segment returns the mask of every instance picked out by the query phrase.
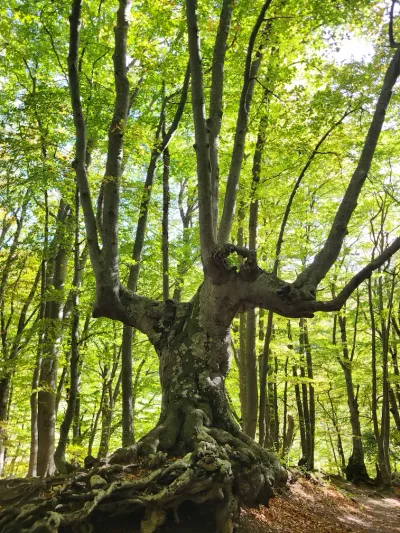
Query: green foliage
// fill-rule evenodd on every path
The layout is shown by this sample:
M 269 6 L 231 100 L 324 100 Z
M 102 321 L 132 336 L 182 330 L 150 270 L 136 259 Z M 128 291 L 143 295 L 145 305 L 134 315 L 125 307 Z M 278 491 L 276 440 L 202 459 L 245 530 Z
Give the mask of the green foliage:
M 261 117 L 268 116 L 260 182 L 255 195 L 259 202 L 258 257 L 261 267 L 272 269 L 282 216 L 294 184 L 322 136 L 348 112 L 318 150 L 295 197 L 285 233 L 280 259 L 279 274 L 290 282 L 313 257 L 326 238 L 337 207 L 359 156 L 390 52 L 386 46 L 382 2 L 359 0 L 339 2 L 304 1 L 273 2 L 270 32 L 257 82 L 250 120 L 238 200 L 245 208 L 244 218 L 236 217 L 232 234 L 234 241 L 241 225 L 246 244 L 253 158 Z M 4 292 L 0 295 L 2 342 L 0 380 L 11 376 L 12 390 L 7 421 L 2 423 L 7 450 L 6 475 L 25 475 L 29 456 L 30 402 L 33 375 L 46 321 L 37 314 L 43 301 L 65 301 L 72 286 L 73 264 L 72 225 L 65 228 L 63 240 L 69 258 L 65 288 L 40 294 L 39 283 L 28 309 L 26 328 L 17 339 L 18 320 L 43 259 L 49 261 L 57 229 L 56 216 L 60 198 L 72 207 L 75 193 L 74 150 L 75 135 L 70 105 L 67 74 L 69 0 L 26 2 L 14 0 L 0 7 L 0 223 L 0 236 L 0 263 L 2 271 L 13 253 Z M 170 0 L 134 3 L 128 44 L 130 87 L 138 90 L 123 131 L 125 142 L 119 223 L 121 280 L 125 281 L 132 262 L 133 239 L 138 221 L 144 181 L 154 143 L 164 91 L 170 97 L 166 110 L 167 124 L 173 118 L 188 59 L 183 2 Z M 276 366 L 268 379 L 277 387 L 281 416 L 285 387 L 287 392 L 287 412 L 296 418 L 295 443 L 289 455 L 289 463 L 299 460 L 299 432 L 294 387 L 313 384 L 316 396 L 317 465 L 324 468 L 338 468 L 331 448 L 337 444 L 332 416 L 336 416 L 347 458 L 352 447 L 339 333 L 332 339 L 333 317 L 322 315 L 309 322 L 315 378 L 293 376 L 292 368 L 304 365 L 300 347 L 298 324 L 292 321 L 293 339 L 288 340 L 286 319 L 275 318 L 271 352 Z M 378 251 L 377 235 L 387 240 L 398 231 L 398 205 L 400 196 L 398 135 L 399 95 L 395 94 L 368 181 L 353 218 L 339 262 L 322 285 L 318 297 L 330 299 L 333 283 L 338 289 L 370 259 L 371 240 Z M 103 174 L 109 124 L 113 109 L 114 84 L 112 59 L 116 3 L 84 1 L 79 56 L 82 100 L 92 161 L 88 173 L 93 195 L 97 196 Z M 95 292 L 93 275 L 88 265 L 84 273 L 79 306 L 81 317 L 79 336 L 81 381 L 79 422 L 67 449 L 69 460 L 82 464 L 92 433 L 94 456 L 100 443 L 101 420 L 95 425 L 107 383 L 115 392 L 120 374 L 121 325 L 90 318 Z M 191 300 L 203 278 L 199 244 L 194 136 L 189 102 L 171 146 L 170 179 L 169 276 L 171 296 L 178 287 L 183 301 Z M 247 43 L 261 2 L 241 1 L 235 7 L 225 69 L 224 118 L 220 139 L 221 209 L 233 142 Z M 353 360 L 350 365 L 358 395 L 368 467 L 374 467 L 377 451 L 371 420 L 371 323 L 366 286 L 360 288 L 360 307 Z M 138 333 L 134 343 L 135 427 L 137 439 L 157 423 L 160 407 L 157 358 L 151 345 Z M 162 262 L 161 251 L 162 169 L 159 161 L 151 197 L 138 289 L 140 295 L 162 299 Z M 395 316 L 399 297 L 398 266 L 394 258 L 387 273 L 383 270 L 373 277 L 373 306 L 377 322 Z M 199 10 L 206 93 L 208 101 L 214 33 L 218 24 L 220 3 L 199 1 Z M 65 384 L 60 393 L 57 430 L 63 420 L 68 393 L 71 316 L 62 317 L 58 377 L 65 371 Z M 374 50 L 373 58 L 339 60 L 337 55 L 350 39 L 361 35 Z M 109 447 L 118 448 L 121 438 L 121 396 L 116 394 Z M 233 408 L 240 417 L 238 368 L 234 362 L 227 383 Z M 349 343 L 355 327 L 356 300 L 351 298 L 343 312 L 349 322 Z M 15 254 L 11 248 L 25 198 L 28 209 Z M 378 396 L 382 390 L 382 343 L 378 343 Z M 400 387 L 400 377 L 389 361 L 389 380 L 393 387 Z M 399 456 L 399 434 L 393 430 L 391 437 L 393 459 Z M 384 306 L 378 307 L 378 275 L 383 280 Z M 390 341 L 394 353 L 400 341 L 391 328 Z M 18 346 L 17 355 L 11 359 L 9 350 L 15 340 Z M 264 340 L 257 339 L 256 354 L 262 354 Z M 394 273 L 395 294 L 388 297 Z M 231 256 L 232 267 L 240 262 Z M 185 224 L 181 216 L 189 213 Z

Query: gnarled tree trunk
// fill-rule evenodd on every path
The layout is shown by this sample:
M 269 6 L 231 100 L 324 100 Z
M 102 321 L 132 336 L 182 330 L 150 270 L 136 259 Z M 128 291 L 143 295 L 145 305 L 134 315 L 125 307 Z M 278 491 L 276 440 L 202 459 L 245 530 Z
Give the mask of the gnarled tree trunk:
M 192 302 L 183 306 L 178 316 L 174 301 L 168 302 L 170 318 L 164 320 L 162 332 L 154 344 L 160 359 L 160 377 L 162 389 L 162 406 L 160 419 L 156 427 L 139 442 L 138 450 L 145 455 L 167 452 L 173 455 L 183 456 L 190 452 L 198 453 L 203 448 L 212 450 L 216 457 L 224 457 L 232 469 L 226 481 L 230 483 L 235 479 L 235 492 L 243 502 L 267 501 L 272 492 L 275 477 L 279 477 L 280 468 L 277 462 L 243 433 L 233 419 L 226 396 L 224 382 L 230 366 L 230 323 L 235 310 L 235 299 L 230 300 L 229 292 L 217 286 L 218 297 L 214 285 L 206 280 Z M 222 313 L 220 307 L 223 302 L 226 312 Z M 264 463 L 262 457 L 270 459 Z

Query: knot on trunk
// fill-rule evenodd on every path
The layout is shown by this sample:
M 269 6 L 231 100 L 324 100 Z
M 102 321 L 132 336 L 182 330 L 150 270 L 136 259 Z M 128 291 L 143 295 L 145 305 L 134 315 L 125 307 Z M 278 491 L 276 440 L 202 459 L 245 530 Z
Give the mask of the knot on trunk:
M 211 254 L 211 258 L 206 266 L 206 270 L 215 284 L 226 283 L 232 275 L 239 271 L 242 278 L 246 280 L 255 280 L 260 270 L 257 264 L 256 254 L 256 250 L 250 250 L 244 247 L 233 245 L 235 244 L 227 243 L 219 247 L 216 247 Z

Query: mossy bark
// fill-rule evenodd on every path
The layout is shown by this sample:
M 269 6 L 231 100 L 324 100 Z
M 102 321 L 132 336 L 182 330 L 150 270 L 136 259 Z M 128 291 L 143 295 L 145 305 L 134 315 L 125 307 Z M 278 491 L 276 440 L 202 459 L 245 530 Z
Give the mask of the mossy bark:
M 24 528 L 41 528 L 40 531 L 86 531 L 105 523 L 128 518 L 141 522 L 141 531 L 149 533 L 156 530 L 173 513 L 176 519 L 188 501 L 194 502 L 199 510 L 204 503 L 214 516 L 215 532 L 230 533 L 235 530 L 241 505 L 267 504 L 277 483 L 285 481 L 286 476 L 277 459 L 243 433 L 231 414 L 225 390 L 225 379 L 229 369 L 230 360 L 229 313 L 235 310 L 229 306 L 229 295 L 222 296 L 222 289 L 205 283 L 180 317 L 174 316 L 174 302 L 170 302 L 170 316 L 166 313 L 160 333 L 154 340 L 160 363 L 160 375 L 162 390 L 162 407 L 159 421 L 155 428 L 134 445 L 120 449 L 106 462 L 100 462 L 88 473 L 78 473 L 71 476 L 61 489 L 50 497 L 45 495 L 20 507 L 0 512 L 0 529 L 6 533 L 13 533 Z M 211 293 L 215 290 L 221 294 L 211 299 Z M 222 305 L 226 313 L 220 313 Z

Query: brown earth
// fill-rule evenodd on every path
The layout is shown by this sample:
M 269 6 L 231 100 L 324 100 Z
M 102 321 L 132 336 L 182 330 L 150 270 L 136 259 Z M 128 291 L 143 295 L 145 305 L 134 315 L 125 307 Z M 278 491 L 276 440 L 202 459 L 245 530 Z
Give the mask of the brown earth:
M 258 509 L 247 509 L 242 512 L 239 533 L 346 533 L 355 532 L 382 533 L 400 533 L 400 489 L 395 489 L 390 493 L 379 492 L 371 487 L 357 487 L 349 483 L 338 482 L 334 485 L 328 482 L 313 478 L 309 480 L 301 478 L 288 487 L 286 491 L 270 501 L 269 509 L 262 506 Z
M 359 487 L 338 479 L 330 481 L 316 475 L 299 478 L 293 481 L 271 501 L 269 507 L 261 506 L 257 509 L 242 509 L 238 533 L 354 533 L 358 532 L 375 533 L 400 533 L 400 488 L 384 492 L 368 486 Z M 199 506 L 188 503 L 179 508 L 176 518 L 179 517 L 179 524 L 175 521 L 173 516 L 169 516 L 165 525 L 160 529 L 160 533 L 214 533 L 213 514 L 207 505 Z M 130 516 L 125 523 L 101 524 L 97 523 L 95 527 L 96 533 L 139 533 L 140 517 Z M 0 508 L 10 506 L 14 492 L 19 494 L 29 480 L 23 479 L 0 480 Z M 48 480 L 37 480 L 37 488 L 34 492 L 48 493 Z M 57 490 L 57 485 L 63 486 L 63 479 L 52 479 L 51 490 Z

